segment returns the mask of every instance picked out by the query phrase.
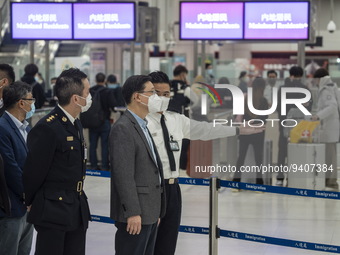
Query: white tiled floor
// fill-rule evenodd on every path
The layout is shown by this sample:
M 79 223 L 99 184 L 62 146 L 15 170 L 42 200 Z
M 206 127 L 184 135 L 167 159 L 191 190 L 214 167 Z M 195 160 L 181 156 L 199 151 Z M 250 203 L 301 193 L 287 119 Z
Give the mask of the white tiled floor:
M 340 245 L 340 201 L 315 198 L 307 198 L 274 194 L 245 191 L 233 193 L 228 189 L 222 188 L 219 195 L 219 227 L 223 229 L 281 238 L 335 245 Z M 221 237 L 219 241 L 219 254 L 242 255 L 246 254 L 259 255 L 297 255 L 335 254 L 333 253 L 324 253 L 264 244 Z M 208 187 L 182 185 L 183 206 L 182 225 L 186 225 L 208 227 L 208 207 L 209 191 Z M 114 254 L 114 239 L 115 229 L 114 225 L 94 222 L 90 224 L 87 236 L 87 255 L 103 255 Z M 87 177 L 85 189 L 88 195 L 92 214 L 109 216 L 109 178 Z M 208 235 L 180 233 L 176 254 L 183 255 L 208 255 Z

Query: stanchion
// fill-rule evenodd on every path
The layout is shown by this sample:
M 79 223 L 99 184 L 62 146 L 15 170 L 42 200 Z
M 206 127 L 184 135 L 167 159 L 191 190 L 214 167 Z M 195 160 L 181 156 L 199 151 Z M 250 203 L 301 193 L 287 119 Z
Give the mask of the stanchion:
M 220 230 L 218 227 L 218 191 L 220 188 L 220 180 L 216 177 L 212 177 L 210 183 L 209 188 L 210 186 L 209 203 L 209 255 L 217 255 L 218 253 L 218 240 L 217 240 L 220 236 Z

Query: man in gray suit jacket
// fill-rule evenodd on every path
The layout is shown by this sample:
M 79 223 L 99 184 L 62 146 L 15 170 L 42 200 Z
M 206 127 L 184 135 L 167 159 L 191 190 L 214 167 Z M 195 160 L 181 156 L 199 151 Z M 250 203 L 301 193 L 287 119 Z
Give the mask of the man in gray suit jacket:
M 164 182 L 162 166 L 156 147 L 148 130 L 145 118 L 148 113 L 160 111 L 161 100 L 155 93 L 155 89 L 148 76 L 142 75 L 136 75 L 128 78 L 125 83 L 122 89 L 122 93 L 128 108 L 125 112 L 112 127 L 110 134 L 111 190 L 111 218 L 116 221 L 117 230 L 115 240 L 115 249 L 117 255 L 132 255 L 153 254 L 157 230 L 157 226 L 160 218 L 164 216 L 165 210 L 165 195 L 163 190 Z

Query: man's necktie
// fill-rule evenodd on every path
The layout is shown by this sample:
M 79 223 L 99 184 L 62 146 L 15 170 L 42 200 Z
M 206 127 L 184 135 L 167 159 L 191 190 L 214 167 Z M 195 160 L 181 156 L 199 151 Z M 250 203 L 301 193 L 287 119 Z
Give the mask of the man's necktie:
M 173 153 L 172 149 L 171 151 L 169 135 L 167 127 L 165 123 L 164 115 L 162 113 L 161 120 L 161 124 L 163 133 L 164 141 L 168 156 L 169 160 L 170 167 L 171 171 L 176 171 L 176 165 Z
M 75 118 L 74 125 L 77 130 L 79 134 L 79 137 L 82 142 L 84 141 L 83 133 L 83 129 L 80 121 L 78 118 L 76 120 Z

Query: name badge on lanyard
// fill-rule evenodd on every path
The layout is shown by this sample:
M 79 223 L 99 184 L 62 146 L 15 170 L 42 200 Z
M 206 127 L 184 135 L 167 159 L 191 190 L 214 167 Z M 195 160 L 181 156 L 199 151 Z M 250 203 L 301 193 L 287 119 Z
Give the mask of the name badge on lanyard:
M 170 136 L 171 141 L 170 139 L 169 144 L 170 142 L 170 147 L 171 151 L 178 151 L 180 150 L 178 142 L 173 140 L 173 136 Z

